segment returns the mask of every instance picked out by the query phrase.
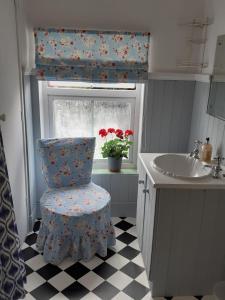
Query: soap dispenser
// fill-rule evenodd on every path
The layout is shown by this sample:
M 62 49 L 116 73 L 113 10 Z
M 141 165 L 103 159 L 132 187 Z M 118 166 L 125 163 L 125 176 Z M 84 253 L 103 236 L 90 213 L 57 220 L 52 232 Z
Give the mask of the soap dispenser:
M 206 143 L 205 143 L 202 145 L 200 157 L 201 161 L 208 163 L 211 163 L 212 151 L 212 146 L 209 142 L 210 138 L 208 136 L 206 139 Z

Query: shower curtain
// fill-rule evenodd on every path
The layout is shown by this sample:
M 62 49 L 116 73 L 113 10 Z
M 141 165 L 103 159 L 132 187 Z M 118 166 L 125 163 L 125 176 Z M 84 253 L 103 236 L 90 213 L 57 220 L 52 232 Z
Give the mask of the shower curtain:
M 0 127 L 0 300 L 12 300 L 23 299 L 26 293 L 24 288 L 24 284 L 26 281 L 26 273 L 25 269 L 24 262 L 21 256 L 20 245 L 15 218 L 14 210 L 7 169 L 4 150 L 1 129 Z

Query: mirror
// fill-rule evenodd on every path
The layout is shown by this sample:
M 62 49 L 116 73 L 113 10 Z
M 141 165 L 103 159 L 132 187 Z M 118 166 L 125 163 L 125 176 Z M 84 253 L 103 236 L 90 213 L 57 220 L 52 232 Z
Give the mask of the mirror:
M 213 75 L 211 76 L 211 80 L 209 98 L 207 112 L 209 114 L 220 119 L 225 120 L 225 35 L 220 35 L 217 39 L 216 53 L 215 57 Z

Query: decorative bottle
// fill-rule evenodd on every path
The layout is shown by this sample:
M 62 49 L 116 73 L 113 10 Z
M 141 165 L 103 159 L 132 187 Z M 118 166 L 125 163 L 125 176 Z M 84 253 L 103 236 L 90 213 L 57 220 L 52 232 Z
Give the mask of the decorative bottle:
M 201 161 L 207 163 L 211 163 L 212 151 L 212 146 L 209 142 L 210 138 L 208 136 L 206 139 L 206 143 L 203 144 L 201 148 L 201 152 L 200 157 Z

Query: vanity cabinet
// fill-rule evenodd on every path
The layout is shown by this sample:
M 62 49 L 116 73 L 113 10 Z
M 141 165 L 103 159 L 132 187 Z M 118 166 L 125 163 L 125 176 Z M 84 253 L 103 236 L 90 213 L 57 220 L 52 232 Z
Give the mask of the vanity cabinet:
M 146 195 L 145 193 L 147 176 L 144 168 L 140 163 L 139 170 L 138 188 L 137 205 L 136 221 L 137 225 L 137 236 L 139 244 L 140 249 L 142 250 L 143 236 L 144 215 L 145 211 L 145 200 Z
M 151 259 L 151 253 L 153 237 L 154 220 L 155 202 L 156 191 L 153 186 L 143 166 L 140 163 L 139 170 L 139 179 L 138 183 L 139 185 L 138 190 L 137 213 L 137 218 L 136 216 L 137 224 L 137 235 L 140 248 L 142 252 L 143 260 L 146 267 L 147 274 L 149 275 L 150 271 Z
M 194 182 L 189 182 L 179 181 L 159 173 L 151 167 L 150 160 L 154 159 L 154 154 L 142 154 L 138 164 L 139 180 L 137 206 L 137 235 L 153 297 L 178 296 L 193 295 L 191 296 L 212 294 L 213 287 L 216 282 L 225 280 L 225 179 L 221 182 L 208 179 L 208 184 L 205 185 L 204 181 Z
M 156 191 L 153 187 L 150 180 L 149 181 L 149 177 L 147 177 L 146 180 L 146 189 L 144 190 L 145 198 L 145 207 L 143 219 L 143 227 L 142 250 L 143 260 L 146 267 L 147 274 L 150 274 L 151 257 L 152 251 L 153 238 L 154 220 L 155 207 L 156 195 Z

